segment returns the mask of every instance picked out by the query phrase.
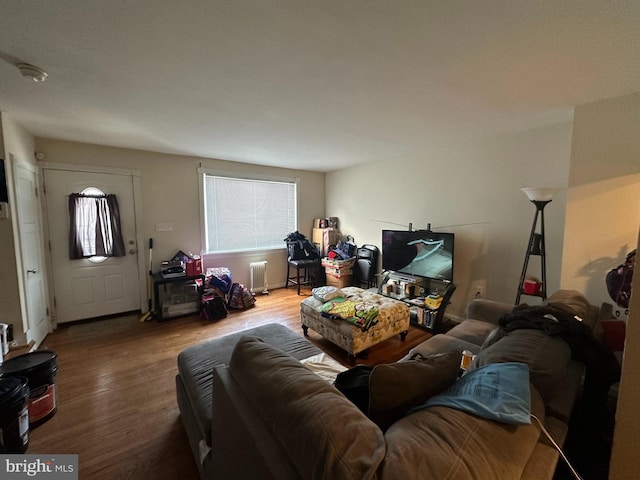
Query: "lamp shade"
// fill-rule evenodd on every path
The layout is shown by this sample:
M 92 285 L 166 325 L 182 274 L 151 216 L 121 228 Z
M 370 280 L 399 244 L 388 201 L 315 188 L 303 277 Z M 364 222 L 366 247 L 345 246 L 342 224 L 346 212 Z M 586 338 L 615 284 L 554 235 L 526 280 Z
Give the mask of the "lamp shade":
M 530 201 L 551 201 L 554 194 L 561 189 L 555 188 L 522 188 L 521 190 L 525 193 Z

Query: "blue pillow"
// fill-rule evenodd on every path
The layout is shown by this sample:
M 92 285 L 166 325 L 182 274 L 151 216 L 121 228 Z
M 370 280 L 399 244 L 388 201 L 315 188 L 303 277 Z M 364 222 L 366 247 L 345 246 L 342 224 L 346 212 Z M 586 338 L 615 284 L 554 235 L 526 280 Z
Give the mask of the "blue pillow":
M 409 414 L 432 406 L 443 406 L 462 410 L 480 417 L 505 423 L 522 425 L 530 423 L 531 403 L 528 364 L 511 362 L 490 364 L 473 370 L 465 374 L 455 383 L 445 391 L 428 399 L 425 403 L 411 410 Z

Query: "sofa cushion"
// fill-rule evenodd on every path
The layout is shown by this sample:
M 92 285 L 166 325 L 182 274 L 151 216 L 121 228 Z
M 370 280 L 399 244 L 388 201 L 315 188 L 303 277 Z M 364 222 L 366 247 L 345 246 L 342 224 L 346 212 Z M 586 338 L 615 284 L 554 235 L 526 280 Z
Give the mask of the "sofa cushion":
M 396 478 L 406 480 L 441 479 L 519 479 L 540 437 L 538 424 L 522 425 L 513 425 L 485 419 L 450 407 L 436 406 L 412 413 L 394 423 L 385 434 L 387 453 L 381 468 L 380 478 Z M 537 391 L 532 387 L 531 392 L 532 413 L 543 420 L 545 414 L 544 407 Z
M 456 381 L 460 368 L 461 354 L 457 350 L 446 353 L 433 355 L 416 360 L 390 364 L 381 364 L 374 367 L 369 378 L 369 418 L 373 421 L 384 431 L 392 424 L 406 414 L 408 410 L 423 403 L 430 397 L 443 391 Z
M 512 331 L 488 347 L 481 350 L 472 363 L 469 370 L 492 363 L 511 362 L 519 362 L 528 364 L 530 369 L 530 381 L 536 387 L 546 404 L 552 401 L 564 388 L 563 380 L 566 374 L 566 369 L 571 359 L 571 351 L 567 343 L 560 338 L 550 336 L 539 330 L 525 329 Z
M 447 334 L 437 334 L 411 349 L 407 355 L 399 361 L 402 362 L 413 359 L 419 354 L 420 356 L 427 357 L 431 355 L 453 351 L 463 352 L 464 350 L 468 350 L 475 354 L 480 350 L 479 346 L 475 344 L 453 337 Z
M 495 324 L 473 319 L 467 319 L 447 332 L 447 335 L 472 343 L 479 346 L 482 345 L 488 334 L 496 328 Z
M 299 473 L 301 478 L 315 478 L 366 479 L 375 477 L 375 473 L 385 454 L 385 444 L 381 430 L 337 390 L 289 355 L 255 337 L 244 337 L 238 343 L 233 352 L 229 366 L 229 371 L 259 416 L 278 441 L 283 453 Z
M 497 326 L 499 318 L 503 315 L 509 313 L 513 310 L 514 305 L 485 299 L 474 299 L 467 305 L 466 312 L 467 319 L 472 319 L 494 324 L 494 326 Z

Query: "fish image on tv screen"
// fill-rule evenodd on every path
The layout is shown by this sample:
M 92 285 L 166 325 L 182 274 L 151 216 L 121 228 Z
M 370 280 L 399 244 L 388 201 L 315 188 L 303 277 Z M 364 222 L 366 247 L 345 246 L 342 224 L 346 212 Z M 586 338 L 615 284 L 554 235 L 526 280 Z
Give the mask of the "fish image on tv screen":
M 434 232 L 427 230 L 410 231 L 388 230 L 382 230 L 382 257 L 383 269 L 448 282 L 453 282 L 454 242 L 454 233 Z

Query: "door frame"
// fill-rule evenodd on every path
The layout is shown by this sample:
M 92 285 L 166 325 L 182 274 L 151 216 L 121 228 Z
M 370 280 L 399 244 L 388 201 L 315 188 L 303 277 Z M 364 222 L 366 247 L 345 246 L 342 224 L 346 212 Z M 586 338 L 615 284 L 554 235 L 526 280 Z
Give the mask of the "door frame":
M 75 172 L 100 173 L 127 176 L 132 177 L 136 239 L 139 292 L 139 305 L 142 313 L 146 313 L 148 309 L 147 290 L 147 269 L 145 265 L 145 246 L 142 229 L 143 225 L 143 218 L 140 171 L 136 170 L 108 167 L 103 167 L 50 162 L 41 162 L 39 165 L 43 173 L 40 178 L 42 191 L 46 193 L 44 181 L 44 170 L 59 170 Z M 49 285 L 50 301 L 52 308 L 51 323 L 55 329 L 57 325 L 57 311 L 54 299 L 55 287 L 53 280 L 53 265 L 51 256 L 49 230 L 47 205 L 45 201 L 46 195 L 41 195 L 44 211 L 45 231 L 46 235 L 45 240 L 50 247 L 45 249 L 48 273 L 47 280 Z

